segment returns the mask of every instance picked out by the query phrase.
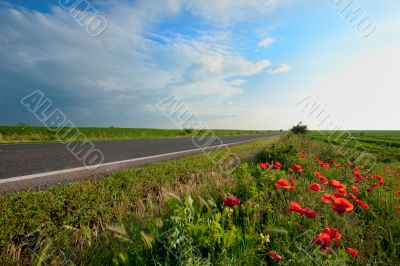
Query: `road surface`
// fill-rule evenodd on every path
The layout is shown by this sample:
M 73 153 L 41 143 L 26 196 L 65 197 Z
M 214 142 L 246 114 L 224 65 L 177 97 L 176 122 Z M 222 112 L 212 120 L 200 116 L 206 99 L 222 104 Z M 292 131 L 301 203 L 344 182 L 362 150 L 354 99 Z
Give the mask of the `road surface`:
M 143 166 L 154 162 L 163 161 L 203 152 L 202 148 L 208 147 L 204 150 L 209 151 L 224 146 L 236 145 L 262 138 L 276 136 L 280 133 L 275 134 L 246 136 L 230 136 L 215 138 L 196 139 L 195 142 L 190 138 L 179 138 L 136 140 L 97 141 L 93 142 L 95 148 L 99 150 L 104 155 L 104 159 L 99 166 L 97 161 L 95 168 L 89 168 L 80 160 L 69 151 L 66 143 L 20 144 L 6 144 L 0 145 L 0 194 L 29 189 L 39 189 L 63 182 L 68 181 L 90 178 L 95 176 L 104 175 L 128 167 Z M 201 146 L 195 144 L 196 140 Z

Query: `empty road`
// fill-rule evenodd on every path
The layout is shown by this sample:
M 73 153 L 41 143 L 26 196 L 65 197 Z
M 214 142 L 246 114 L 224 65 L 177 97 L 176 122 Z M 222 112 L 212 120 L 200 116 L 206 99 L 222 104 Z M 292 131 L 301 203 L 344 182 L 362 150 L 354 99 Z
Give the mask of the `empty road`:
M 95 169 L 87 169 L 82 161 L 76 158 L 67 148 L 65 143 L 20 144 L 4 144 L 0 145 L 0 193 L 5 193 L 32 188 L 36 189 L 63 182 L 107 174 L 125 167 L 143 166 L 155 162 L 178 158 L 184 156 L 199 153 L 203 151 L 191 138 L 168 138 L 165 139 L 131 140 L 97 141 L 93 142 L 94 146 L 104 155 L 104 159 L 101 165 Z M 279 133 L 275 134 L 246 136 L 233 136 L 219 137 L 220 140 L 205 138 L 201 140 L 195 139 L 202 147 L 206 147 L 208 151 L 224 145 L 229 146 L 267 137 L 277 136 Z M 205 146 L 206 142 L 210 142 Z

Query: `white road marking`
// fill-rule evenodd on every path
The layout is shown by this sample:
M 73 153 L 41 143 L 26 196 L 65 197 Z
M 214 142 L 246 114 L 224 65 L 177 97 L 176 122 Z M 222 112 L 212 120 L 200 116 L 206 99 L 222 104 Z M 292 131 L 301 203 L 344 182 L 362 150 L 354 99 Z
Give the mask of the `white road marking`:
M 235 144 L 239 144 L 257 140 L 268 137 L 268 136 L 258 138 L 237 142 L 235 142 L 224 144 L 202 148 L 187 150 L 175 152 L 156 155 L 138 158 L 118 161 L 106 163 L 101 164 L 87 167 L 80 167 L 61 170 L 54 171 L 43 173 L 8 178 L 4 179 L 0 179 L 0 184 L 2 184 L 20 181 L 35 179 L 48 176 L 63 174 L 81 171 L 85 170 L 96 169 L 100 167 L 134 162 L 165 157 L 173 155 L 176 155 L 188 153 L 196 151 L 201 151 L 201 150 L 205 151 L 214 149 L 220 147 L 226 147 L 231 146 Z

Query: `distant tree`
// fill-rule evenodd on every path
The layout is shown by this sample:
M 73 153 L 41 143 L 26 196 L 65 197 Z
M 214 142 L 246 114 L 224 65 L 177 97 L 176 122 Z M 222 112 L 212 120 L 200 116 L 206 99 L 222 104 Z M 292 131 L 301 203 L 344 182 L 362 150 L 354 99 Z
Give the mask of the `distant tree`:
M 308 132 L 308 130 L 307 125 L 305 125 L 301 122 L 299 122 L 299 123 L 291 128 L 290 131 L 295 134 L 304 134 Z

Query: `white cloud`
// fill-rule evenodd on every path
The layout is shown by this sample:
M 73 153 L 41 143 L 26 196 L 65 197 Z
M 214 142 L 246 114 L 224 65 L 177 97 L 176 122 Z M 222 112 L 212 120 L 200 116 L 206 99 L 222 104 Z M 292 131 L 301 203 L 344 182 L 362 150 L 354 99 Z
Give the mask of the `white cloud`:
M 273 38 L 269 37 L 267 38 L 266 38 L 262 40 L 258 43 L 258 47 L 262 47 L 265 48 L 269 46 L 274 43 L 275 40 Z
M 292 68 L 289 65 L 285 64 L 279 64 L 278 66 L 274 67 L 270 70 L 268 71 L 270 74 L 274 74 L 287 72 Z

